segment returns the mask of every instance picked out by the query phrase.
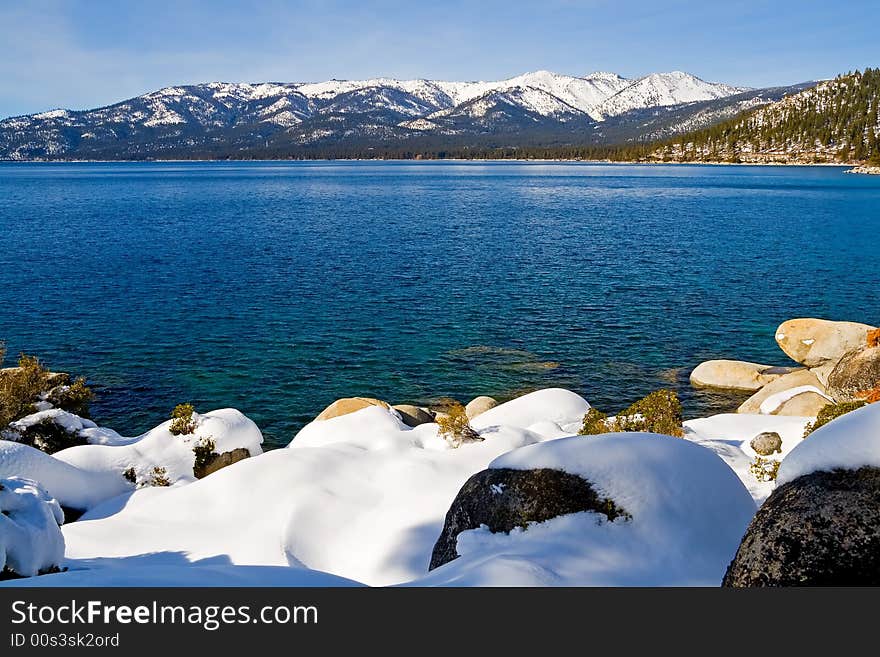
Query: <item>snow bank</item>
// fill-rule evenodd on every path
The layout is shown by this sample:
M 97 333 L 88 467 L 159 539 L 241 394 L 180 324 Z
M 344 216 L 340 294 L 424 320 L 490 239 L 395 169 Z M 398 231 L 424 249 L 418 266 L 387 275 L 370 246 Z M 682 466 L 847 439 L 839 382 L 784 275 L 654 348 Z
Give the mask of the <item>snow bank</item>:
M 478 432 L 493 426 L 519 427 L 525 429 L 537 423 L 553 422 L 570 435 L 576 433 L 582 426 L 584 416 L 590 408 L 590 404 L 580 396 L 568 390 L 557 388 L 549 388 L 530 393 L 499 405 L 479 415 L 470 422 Z
M 781 453 L 768 457 L 777 460 L 781 459 L 796 446 L 801 443 L 805 426 L 814 418 L 803 417 L 732 413 L 691 420 L 684 423 L 685 438 L 711 450 L 723 459 L 734 471 L 759 505 L 770 495 L 775 487 L 775 483 L 758 481 L 749 469 L 756 455 L 750 444 L 753 438 L 763 432 L 777 432 L 782 440 Z
M 194 446 L 201 438 L 213 438 L 218 454 L 244 446 L 252 455 L 261 454 L 262 433 L 252 421 L 235 409 L 222 409 L 194 416 L 196 427 L 193 434 L 176 436 L 169 431 L 170 420 L 136 438 L 119 437 L 114 444 L 94 444 L 75 446 L 49 455 L 28 446 L 8 441 L 0 441 L 0 476 L 21 475 L 36 480 L 63 505 L 78 509 L 86 509 L 131 490 L 134 486 L 122 474 L 131 467 L 138 482 L 147 481 L 154 466 L 164 468 L 170 484 L 193 482 Z M 74 415 L 53 409 L 29 416 L 18 422 L 37 422 L 45 414 L 72 427 L 82 425 L 84 431 L 94 431 L 96 435 L 108 437 L 114 434 Z
M 141 565 L 124 561 L 105 566 L 99 559 L 97 563 L 69 564 L 70 570 L 33 579 L 0 582 L 0 586 L 57 587 L 336 587 L 361 586 L 357 582 L 325 573 L 301 568 L 262 566 L 237 566 L 226 564 L 193 564 L 189 563 Z
M 29 446 L 0 439 L 0 477 L 20 476 L 40 482 L 41 486 L 62 505 L 76 509 L 85 509 L 131 489 L 131 484 L 121 476 L 121 471 L 114 472 L 102 471 L 88 471 L 65 462 Z
M 391 411 L 370 406 L 355 413 L 312 424 L 302 430 L 287 449 L 276 450 L 236 464 L 195 483 L 131 496 L 117 513 L 100 519 L 79 521 L 64 528 L 70 560 L 114 557 L 123 560 L 150 553 L 181 554 L 191 561 L 213 558 L 237 565 L 303 566 L 374 585 L 396 584 L 426 574 L 433 545 L 441 531 L 448 507 L 465 481 L 504 452 L 543 440 L 540 435 L 515 427 L 498 427 L 487 433 L 485 441 L 465 444 L 454 450 L 437 433 L 437 424 L 426 424 L 409 430 Z
M 734 473 L 712 452 L 685 440 L 654 434 L 632 433 L 564 438 L 518 449 L 493 461 L 490 467 L 521 469 L 551 468 L 582 476 L 602 495 L 610 498 L 633 516 L 631 520 L 620 518 L 610 523 L 603 515 L 589 512 L 565 515 L 506 534 L 492 534 L 486 527 L 461 533 L 458 538 L 459 557 L 413 583 L 418 585 L 653 586 L 718 585 L 755 510 L 755 503 Z
M 355 442 L 371 449 L 377 447 L 377 441 L 382 441 L 385 436 L 395 436 L 399 432 L 408 429 L 394 410 L 378 406 L 369 406 L 357 411 L 325 420 L 316 420 L 303 427 L 289 444 L 287 448 L 321 447 L 340 442 Z M 430 437 L 436 437 L 436 430 L 432 431 L 418 430 L 409 437 L 417 443 L 423 437 L 430 441 Z M 443 447 L 437 442 L 436 447 Z
M 19 575 L 30 577 L 61 563 L 63 559 L 65 546 L 63 537 L 59 527 L 64 518 L 60 505 L 33 481 L 19 477 L 0 478 L 0 571 L 7 568 Z
M 837 418 L 813 432 L 790 452 L 780 465 L 777 477 L 777 484 L 781 485 L 802 476 L 818 471 L 830 471 L 836 469 L 857 469 L 865 466 L 880 467 L 880 403 L 874 403 L 850 412 Z

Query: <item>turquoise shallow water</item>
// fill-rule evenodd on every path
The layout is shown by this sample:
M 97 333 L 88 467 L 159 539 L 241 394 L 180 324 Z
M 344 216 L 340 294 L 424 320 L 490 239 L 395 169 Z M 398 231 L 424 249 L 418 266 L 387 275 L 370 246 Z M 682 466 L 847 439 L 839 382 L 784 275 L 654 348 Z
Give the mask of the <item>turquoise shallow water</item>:
M 615 411 L 659 386 L 678 386 L 689 416 L 731 407 L 737 400 L 689 390 L 686 370 L 707 358 L 728 357 L 786 364 L 772 337 L 779 322 L 800 315 L 880 322 L 880 177 L 847 175 L 837 167 L 636 166 L 553 163 L 268 162 L 224 163 L 0 164 L 0 334 L 11 352 L 39 353 L 53 368 L 85 374 L 99 392 L 92 413 L 98 421 L 129 434 L 157 425 L 179 401 L 191 400 L 201 409 L 235 405 L 256 420 L 272 445 L 287 444 L 297 428 L 339 396 L 370 395 L 396 402 L 423 402 L 441 396 L 509 395 L 557 384 L 576 390 L 600 408 Z

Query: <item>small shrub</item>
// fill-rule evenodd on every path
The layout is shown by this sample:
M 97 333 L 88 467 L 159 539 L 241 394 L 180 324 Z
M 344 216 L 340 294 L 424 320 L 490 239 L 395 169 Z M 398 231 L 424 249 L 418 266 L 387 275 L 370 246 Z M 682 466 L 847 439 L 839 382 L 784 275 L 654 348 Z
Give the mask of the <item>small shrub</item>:
M 166 468 L 161 466 L 154 466 L 150 473 L 150 478 L 147 485 L 159 487 L 166 487 L 172 485 L 168 477 Z
M 677 437 L 683 437 L 683 410 L 677 395 L 674 391 L 667 389 L 662 389 L 651 393 L 622 412 L 617 419 L 622 431 L 643 431 L 664 434 Z
M 463 405 L 458 402 L 447 407 L 445 416 L 441 415 L 437 417 L 436 421 L 439 426 L 439 435 L 445 439 L 452 447 L 456 448 L 465 442 L 480 441 L 484 439 L 471 427 Z
M 181 435 L 194 433 L 195 427 L 195 423 L 193 417 L 195 410 L 192 404 L 188 403 L 178 404 L 173 410 L 171 414 L 172 422 L 169 429 L 173 435 Z
M 581 435 L 596 435 L 609 432 L 609 427 L 606 414 L 601 412 L 597 409 L 591 407 L 585 415 L 583 421 L 583 425 L 579 433 Z
M 811 433 L 840 416 L 864 406 L 867 402 L 863 400 L 838 403 L 834 404 L 828 404 L 821 409 L 818 413 L 815 421 L 806 425 L 803 436 L 803 438 L 807 438 Z
M 780 461 L 773 459 L 765 458 L 761 456 L 757 456 L 751 464 L 749 469 L 752 475 L 760 482 L 768 482 L 776 480 L 779 467 Z
M 48 389 L 49 372 L 36 357 L 21 354 L 18 363 L 18 369 L 5 372 L 0 376 L 0 426 L 5 426 L 14 421 L 34 412 L 34 402 L 38 400 L 40 394 Z
M 215 453 L 216 444 L 212 437 L 204 437 L 195 442 L 193 449 L 195 456 L 194 471 L 202 471 L 216 454 Z
M 663 389 L 651 393 L 621 412 L 610 421 L 598 410 L 591 408 L 584 417 L 584 424 L 580 432 L 581 435 L 592 435 L 615 432 L 648 432 L 680 437 L 684 436 L 682 406 L 675 391 Z
M 92 390 L 87 386 L 83 377 L 78 377 L 71 384 L 54 387 L 48 397 L 48 401 L 56 407 L 77 415 L 81 417 L 88 418 L 90 413 L 89 405 L 94 396 Z
M 124 470 L 122 475 L 124 479 L 128 481 L 133 484 L 137 484 L 137 480 L 135 468 L 133 466 L 129 466 L 126 470 Z

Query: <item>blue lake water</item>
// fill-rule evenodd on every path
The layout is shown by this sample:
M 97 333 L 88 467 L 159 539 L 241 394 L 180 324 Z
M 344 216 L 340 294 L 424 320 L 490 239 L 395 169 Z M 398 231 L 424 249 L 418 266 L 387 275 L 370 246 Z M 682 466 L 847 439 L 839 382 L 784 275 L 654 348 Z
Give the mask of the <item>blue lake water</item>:
M 880 322 L 880 177 L 847 175 L 838 167 L 639 166 L 556 163 L 350 162 L 292 163 L 223 163 L 0 164 L 0 335 L 11 353 L 38 353 L 52 368 L 84 374 L 97 390 L 94 419 L 127 434 L 141 432 L 163 420 L 176 402 L 193 401 L 200 410 L 234 405 L 256 420 L 272 445 L 286 444 L 298 428 L 339 396 L 368 395 L 396 402 L 426 402 L 444 395 L 466 400 L 482 393 L 507 398 L 522 391 L 555 385 L 572 388 L 603 410 L 615 411 L 660 386 L 676 386 L 689 416 L 734 407 L 737 399 L 689 390 L 686 371 L 707 358 L 726 357 L 786 365 L 772 338 L 777 324 L 796 315 Z

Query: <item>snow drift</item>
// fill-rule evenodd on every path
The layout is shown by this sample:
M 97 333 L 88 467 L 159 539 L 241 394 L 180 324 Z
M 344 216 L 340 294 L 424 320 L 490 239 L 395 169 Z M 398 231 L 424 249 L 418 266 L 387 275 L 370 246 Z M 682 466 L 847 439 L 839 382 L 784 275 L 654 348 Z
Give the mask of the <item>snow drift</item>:
M 21 576 L 30 577 L 56 566 L 63 561 L 65 545 L 59 526 L 63 521 L 63 513 L 58 503 L 53 499 L 34 481 L 18 477 L 0 478 L 0 571 L 7 569 Z

